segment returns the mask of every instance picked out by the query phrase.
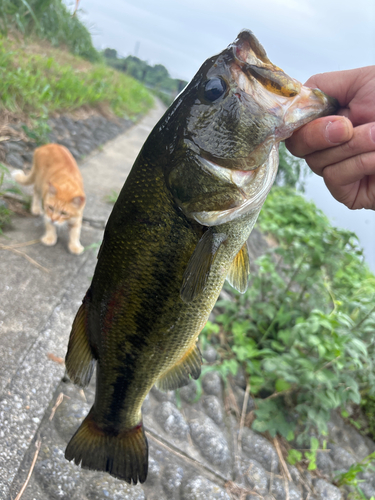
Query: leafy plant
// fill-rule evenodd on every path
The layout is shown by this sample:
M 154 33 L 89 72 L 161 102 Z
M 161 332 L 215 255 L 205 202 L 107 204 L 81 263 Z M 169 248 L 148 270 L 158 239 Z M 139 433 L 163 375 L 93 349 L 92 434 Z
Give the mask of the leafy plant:
M 375 452 L 366 457 L 361 461 L 352 465 L 349 470 L 343 473 L 338 474 L 335 479 L 336 484 L 339 486 L 347 485 L 353 487 L 355 493 L 351 495 L 351 500 L 367 500 L 367 498 L 364 494 L 360 487 L 360 483 L 364 481 L 357 476 L 367 471 L 371 471 L 375 472 L 375 466 L 372 464 L 375 460 Z M 375 500 L 372 496 L 370 500 Z
M 235 373 L 241 366 L 247 376 L 257 406 L 253 428 L 260 432 L 269 432 L 272 437 L 278 434 L 299 444 L 310 443 L 311 435 L 325 436 L 332 410 L 360 403 L 362 391 L 374 396 L 375 336 L 375 279 L 365 264 L 354 234 L 331 226 L 324 214 L 289 187 L 277 187 L 272 190 L 260 215 L 259 226 L 263 232 L 271 234 L 279 243 L 256 261 L 258 271 L 252 276 L 247 292 L 242 295 L 227 287 L 232 299 L 217 301 L 215 322 L 220 333 L 205 329 L 203 335 L 220 344 L 219 352 L 221 357 L 218 369 L 224 374 Z M 313 455 L 308 460 L 313 464 Z
M 284 143 L 282 142 L 279 148 L 279 166 L 275 183 L 280 186 L 286 186 L 297 189 L 302 192 L 304 191 L 304 185 L 306 177 L 311 173 L 304 160 L 297 158 L 290 154 L 286 148 Z
M 7 225 L 9 225 L 11 221 L 11 210 L 7 207 L 6 203 L 1 199 L 6 193 L 10 191 L 10 187 L 5 189 L 3 187 L 5 173 L 9 174 L 9 170 L 4 165 L 0 163 L 0 234 L 3 234 L 3 228 Z
M 317 453 L 320 449 L 320 445 L 319 441 L 316 437 L 312 436 L 310 439 L 310 449 L 301 451 L 292 448 L 288 452 L 287 460 L 291 465 L 295 465 L 296 463 L 301 462 L 304 457 L 308 463 L 307 470 L 315 470 L 317 467 L 316 463 Z M 324 439 L 323 445 L 323 449 L 326 449 L 326 442 Z

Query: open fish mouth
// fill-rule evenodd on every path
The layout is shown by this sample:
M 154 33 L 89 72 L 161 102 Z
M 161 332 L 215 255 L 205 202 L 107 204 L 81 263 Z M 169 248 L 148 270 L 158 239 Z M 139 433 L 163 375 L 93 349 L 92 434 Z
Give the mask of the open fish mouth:
M 270 61 L 264 49 L 255 36 L 250 30 L 243 30 L 231 47 L 233 54 L 233 61 L 231 65 L 231 74 L 237 82 L 239 92 L 235 94 L 246 103 L 250 99 L 256 102 L 265 112 L 278 118 L 279 122 L 273 131 L 275 142 L 279 142 L 291 136 L 293 132 L 315 118 L 322 115 L 334 114 L 337 110 L 339 105 L 337 100 L 325 94 L 318 89 L 312 89 L 303 85 L 298 81 L 288 75 Z

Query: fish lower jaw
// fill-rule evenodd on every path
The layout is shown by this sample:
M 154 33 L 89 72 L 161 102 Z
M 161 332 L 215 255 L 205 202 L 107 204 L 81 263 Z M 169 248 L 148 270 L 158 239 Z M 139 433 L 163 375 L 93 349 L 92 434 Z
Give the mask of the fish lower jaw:
M 334 102 L 335 100 L 317 89 L 312 89 L 302 86 L 301 91 L 288 105 L 283 100 L 283 125 L 276 130 L 276 140 L 279 142 L 288 138 L 292 135 L 294 131 L 313 120 L 319 117 L 335 113 L 337 107 Z
M 243 197 L 243 201 L 235 207 L 220 211 L 209 211 L 193 212 L 189 215 L 202 225 L 209 226 L 220 225 L 246 215 L 254 218 L 254 225 L 257 218 L 268 193 L 272 186 L 276 176 L 278 165 L 278 144 L 273 146 L 270 154 L 266 162 L 256 169 L 246 172 L 249 175 L 247 184 L 244 183 L 240 186 L 233 181 L 241 179 L 241 173 L 233 178 L 233 172 L 243 172 L 241 171 L 233 171 L 217 165 L 207 160 L 203 160 L 207 169 L 211 167 L 210 173 L 217 176 L 222 175 L 221 179 L 237 186 Z M 257 177 L 261 177 L 263 175 L 261 182 L 259 182 L 255 189 L 251 185 L 252 181 L 255 181 Z M 250 185 L 253 188 L 249 190 Z
M 215 177 L 223 181 L 234 185 L 240 189 L 246 191 L 246 187 L 252 182 L 255 176 L 261 165 L 251 170 L 236 170 L 221 166 L 214 162 L 201 157 L 201 164 L 204 170 L 205 170 Z

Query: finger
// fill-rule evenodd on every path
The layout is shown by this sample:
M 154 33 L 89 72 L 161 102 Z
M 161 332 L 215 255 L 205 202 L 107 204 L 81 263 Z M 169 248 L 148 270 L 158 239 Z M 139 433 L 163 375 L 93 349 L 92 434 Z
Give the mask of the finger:
M 344 204 L 350 209 L 354 210 L 361 209 L 368 209 L 375 210 L 375 176 L 366 176 L 355 183 L 344 186 L 339 186 L 325 182 L 328 188 L 335 199 Z
M 353 137 L 348 141 L 335 147 L 321 151 L 318 151 L 304 157 L 306 161 L 314 172 L 319 175 L 322 175 L 323 169 L 330 165 L 336 164 L 365 153 L 375 151 L 375 122 L 357 127 L 355 127 Z
M 351 70 L 347 70 L 324 73 L 314 75 L 306 81 L 305 85 L 312 88 L 318 88 L 327 94 L 336 98 L 339 102 L 341 107 L 346 107 L 350 102 L 360 87 L 361 87 L 368 81 L 374 77 L 374 68 L 370 66 Z
M 369 152 L 358 155 L 333 165 L 324 168 L 322 173 L 324 179 L 330 186 L 334 185 L 339 186 L 346 186 L 361 180 L 367 176 L 375 176 L 375 151 Z
M 303 158 L 312 153 L 334 147 L 339 144 L 350 140 L 353 134 L 353 128 L 351 123 L 347 118 L 339 116 L 330 116 L 314 120 L 300 129 L 293 133 L 291 137 L 285 141 L 286 146 L 293 155 Z

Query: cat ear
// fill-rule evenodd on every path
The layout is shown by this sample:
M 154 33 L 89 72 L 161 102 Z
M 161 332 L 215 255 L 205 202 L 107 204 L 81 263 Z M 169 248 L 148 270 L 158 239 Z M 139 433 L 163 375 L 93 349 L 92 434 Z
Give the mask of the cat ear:
M 56 195 L 57 191 L 57 190 L 51 182 L 48 182 L 48 190 L 49 194 L 54 195 Z
M 77 206 L 77 207 L 81 207 L 84 203 L 85 201 L 85 197 L 83 196 L 76 196 L 78 197 L 74 197 L 71 201 L 71 203 Z

